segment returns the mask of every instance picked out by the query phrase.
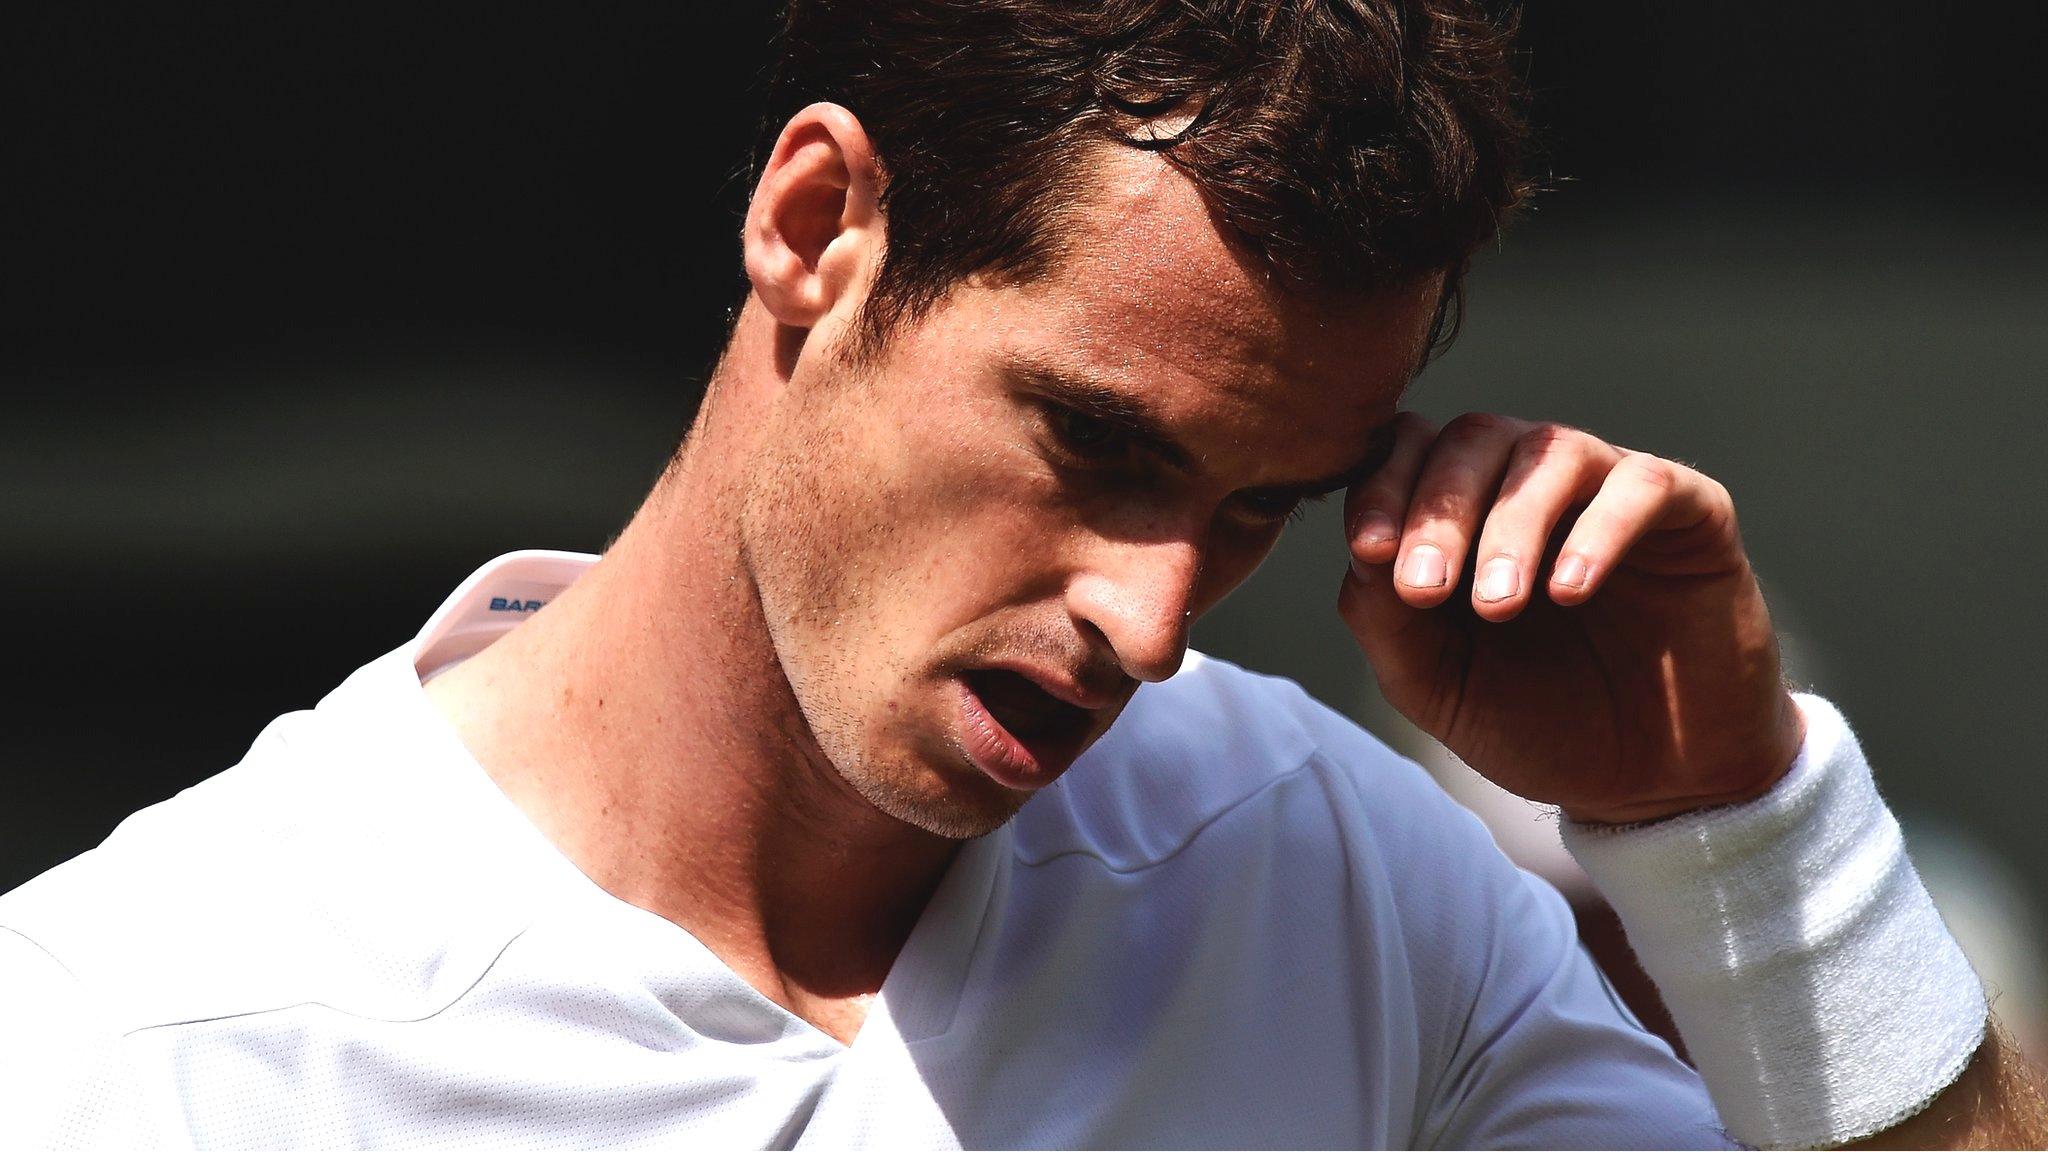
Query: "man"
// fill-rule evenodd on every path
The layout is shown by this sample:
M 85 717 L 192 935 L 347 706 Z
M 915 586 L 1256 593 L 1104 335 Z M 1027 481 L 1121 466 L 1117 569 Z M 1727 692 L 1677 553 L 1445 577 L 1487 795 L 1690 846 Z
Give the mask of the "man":
M 108 1145 L 645 1144 L 1285 1145 L 1661 1145 L 2042 1140 L 2031 1078 L 1986 1024 L 1982 992 L 1921 891 L 1840 717 L 1781 685 L 1774 637 L 1724 490 L 1695 471 L 1558 427 L 1476 414 L 1440 430 L 1396 413 L 1402 390 L 1454 315 L 1464 263 L 1521 194 L 1506 36 L 1462 3 L 1059 3 L 1054 0 L 802 0 L 791 7 L 768 147 L 742 235 L 749 292 L 686 445 L 605 557 L 515 553 L 477 572 L 407 646 L 367 666 L 312 711 L 279 718 L 235 769 L 125 823 L 105 845 L 0 899 L 5 1122 L 14 1140 Z M 1621 910 L 1712 1088 L 1633 1024 L 1575 944 L 1566 910 L 1409 766 L 1290 686 L 1186 653 L 1188 626 L 1256 567 L 1301 499 L 1344 490 L 1353 560 L 1337 602 L 1393 704 L 1503 786 L 1562 807 L 1579 855 Z

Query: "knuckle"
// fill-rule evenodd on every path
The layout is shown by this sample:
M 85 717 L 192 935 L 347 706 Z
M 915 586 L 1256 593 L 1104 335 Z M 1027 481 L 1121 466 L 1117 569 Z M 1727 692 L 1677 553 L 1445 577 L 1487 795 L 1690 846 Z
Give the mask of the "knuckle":
M 1469 458 L 1452 455 L 1435 460 L 1420 486 L 1419 495 L 1425 498 L 1454 500 L 1461 508 L 1469 504 L 1492 486 L 1498 475 L 1497 471 Z
M 1534 426 L 1517 437 L 1516 454 L 1531 463 L 1540 463 L 1558 458 L 1575 459 L 1585 455 L 1590 438 L 1588 434 L 1570 426 L 1553 423 L 1545 423 Z
M 1502 439 L 1512 435 L 1514 422 L 1510 418 L 1491 413 L 1471 412 L 1456 417 L 1447 423 L 1438 437 L 1456 444 L 1472 444 Z
M 1645 453 L 1637 453 L 1624 458 L 1616 468 L 1626 470 L 1628 478 L 1642 485 L 1667 493 L 1676 488 L 1680 478 L 1680 466 L 1670 461 Z
M 1467 519 L 1473 502 L 1461 492 L 1442 489 L 1436 489 L 1418 496 L 1415 502 L 1413 520 L 1420 524 L 1458 523 Z
M 1403 411 L 1396 414 L 1391 421 L 1392 431 L 1398 439 L 1433 438 L 1437 432 L 1436 425 L 1426 418 L 1412 411 Z
M 1710 477 L 1702 476 L 1707 489 L 1705 521 L 1724 531 L 1736 532 L 1736 511 L 1731 493 L 1722 483 Z
M 1384 426 L 1374 447 L 1377 463 L 1367 479 L 1369 484 L 1377 484 L 1380 491 L 1405 495 L 1406 488 L 1412 484 L 1437 434 L 1435 426 L 1424 418 L 1408 413 L 1399 413 L 1388 425 Z

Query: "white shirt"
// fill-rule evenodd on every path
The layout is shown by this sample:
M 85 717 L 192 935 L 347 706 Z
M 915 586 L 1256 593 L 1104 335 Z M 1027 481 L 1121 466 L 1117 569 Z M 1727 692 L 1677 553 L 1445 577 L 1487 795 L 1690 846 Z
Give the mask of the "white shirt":
M 472 654 L 546 601 L 593 558 L 516 552 L 473 575 L 411 644 L 363 667 L 313 709 L 277 718 L 238 766 L 128 819 L 100 846 L 0 898 L 0 1143 L 122 1147 L 248 1147 L 476 1144 L 522 1148 L 712 1146 L 1718 1146 L 1727 1141 L 1697 1077 L 1629 1018 L 1577 943 L 1569 910 L 1552 889 L 1503 860 L 1485 830 L 1412 765 L 1290 683 L 1192 654 L 1174 679 L 1141 688 L 1110 733 L 1000 831 L 965 845 L 909 938 L 852 1046 L 843 1046 L 754 991 L 682 928 L 607 894 L 575 869 L 496 788 L 423 695 L 419 675 Z

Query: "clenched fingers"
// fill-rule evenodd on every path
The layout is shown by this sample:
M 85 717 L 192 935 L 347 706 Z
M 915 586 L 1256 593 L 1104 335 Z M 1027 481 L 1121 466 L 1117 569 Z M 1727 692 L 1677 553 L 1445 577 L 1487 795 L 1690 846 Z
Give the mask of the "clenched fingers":
M 1393 441 L 1387 458 L 1373 474 L 1347 492 L 1345 519 L 1354 569 L 1385 563 L 1396 554 L 1412 492 L 1426 457 L 1437 436 L 1436 425 L 1419 416 L 1406 412 L 1396 415 L 1391 426 Z
M 1529 427 L 1525 422 L 1502 416 L 1471 413 L 1448 422 L 1429 449 L 1412 491 L 1393 571 L 1396 588 L 1402 599 L 1413 607 L 1431 607 L 1448 600 L 1457 586 L 1474 540 L 1493 507 L 1517 439 Z
M 1471 608 L 1483 619 L 1501 621 L 1517 615 L 1540 590 L 1566 606 L 1587 600 L 1648 532 L 1704 526 L 1732 542 L 1733 508 L 1722 486 L 1682 464 L 1616 447 L 1582 430 L 1485 414 L 1462 415 L 1437 432 L 1424 420 L 1403 414 L 1394 427 L 1395 442 L 1384 467 L 1349 493 L 1346 512 L 1353 567 L 1362 580 L 1383 565 L 1388 594 L 1412 608 L 1435 607 L 1452 598 L 1465 574 L 1471 574 Z M 1549 547 L 1563 529 L 1569 530 L 1547 575 L 1542 569 Z
M 1474 553 L 1473 610 L 1484 619 L 1499 621 L 1515 616 L 1543 584 L 1540 568 L 1550 540 L 1569 510 L 1592 500 L 1622 455 L 1622 451 L 1583 431 L 1556 424 L 1540 424 L 1522 430 L 1511 447 L 1498 497 L 1486 518 Z M 1553 592 L 1559 587 L 1553 574 Z
M 1649 532 L 1677 535 L 1681 546 L 1650 560 L 1669 574 L 1699 575 L 1719 571 L 1727 559 L 1740 556 L 1732 499 L 1721 484 L 1689 467 L 1645 453 L 1624 453 L 1571 529 L 1561 549 L 1551 582 L 1551 596 L 1560 604 L 1578 604 L 1591 597 Z

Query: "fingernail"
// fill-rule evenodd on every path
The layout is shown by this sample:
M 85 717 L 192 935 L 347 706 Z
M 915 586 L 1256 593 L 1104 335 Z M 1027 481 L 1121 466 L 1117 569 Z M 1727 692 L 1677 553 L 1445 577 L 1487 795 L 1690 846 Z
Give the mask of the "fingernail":
M 1517 566 L 1514 561 L 1506 557 L 1497 557 L 1484 565 L 1479 575 L 1475 589 L 1478 599 L 1489 602 L 1501 601 L 1513 596 L 1518 590 L 1519 583 Z
M 1359 543 L 1370 544 L 1382 542 L 1393 538 L 1397 532 L 1397 528 L 1389 515 L 1378 511 L 1369 511 L 1361 517 L 1354 530 L 1354 537 Z
M 1446 566 L 1444 556 L 1438 548 L 1429 544 L 1420 544 L 1411 549 L 1405 569 L 1404 582 L 1416 588 L 1435 588 L 1443 585 L 1446 580 Z
M 1554 579 L 1562 585 L 1573 588 L 1582 587 L 1587 580 L 1588 566 L 1583 558 L 1574 555 L 1562 558 L 1557 564 L 1554 573 Z

